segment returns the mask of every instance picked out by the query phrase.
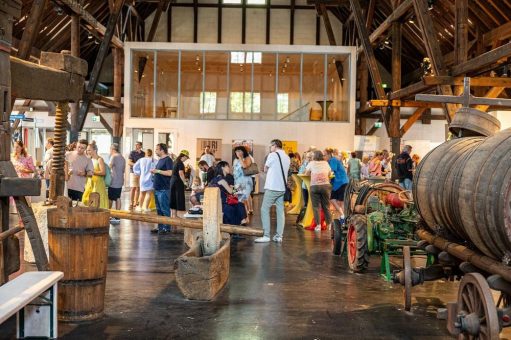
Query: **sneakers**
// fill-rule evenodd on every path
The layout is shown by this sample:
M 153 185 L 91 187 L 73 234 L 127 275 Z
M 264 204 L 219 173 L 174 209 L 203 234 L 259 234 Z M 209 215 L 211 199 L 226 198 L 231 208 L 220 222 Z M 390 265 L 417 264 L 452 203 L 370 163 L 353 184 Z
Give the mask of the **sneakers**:
M 270 238 L 266 236 L 261 237 L 257 238 L 253 241 L 256 243 L 266 243 L 270 242 Z
M 343 226 L 344 225 L 346 221 L 344 217 L 342 217 L 338 219 L 341 226 Z
M 119 225 L 120 223 L 120 219 L 118 218 L 111 217 L 110 220 L 110 224 L 115 225 Z
M 140 212 L 138 213 L 143 212 L 143 209 L 139 206 L 137 206 L 134 210 L 136 212 Z
M 278 243 L 282 243 L 282 237 L 277 235 L 276 234 L 273 238 L 273 241 Z

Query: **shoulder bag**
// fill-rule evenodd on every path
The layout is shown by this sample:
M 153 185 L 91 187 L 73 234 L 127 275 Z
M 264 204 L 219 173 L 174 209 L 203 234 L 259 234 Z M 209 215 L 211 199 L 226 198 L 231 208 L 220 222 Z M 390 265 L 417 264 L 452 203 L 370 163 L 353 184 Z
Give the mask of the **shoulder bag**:
M 242 168 L 242 169 L 244 176 L 250 176 L 255 175 L 259 173 L 259 170 L 257 165 L 253 160 L 248 168 Z
M 284 174 L 283 167 L 280 155 L 278 152 L 276 152 L 277 156 L 278 156 L 282 174 L 283 180 L 283 181 L 285 188 L 284 201 L 287 202 L 291 202 L 291 191 L 287 185 L 287 182 Z

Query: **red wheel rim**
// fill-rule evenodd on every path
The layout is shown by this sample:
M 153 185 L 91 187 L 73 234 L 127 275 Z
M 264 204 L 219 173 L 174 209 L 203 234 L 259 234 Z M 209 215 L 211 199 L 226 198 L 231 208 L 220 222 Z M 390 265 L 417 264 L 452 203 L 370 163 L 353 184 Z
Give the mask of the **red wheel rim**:
M 348 244 L 348 257 L 349 263 L 354 263 L 356 258 L 357 246 L 357 238 L 356 231 L 355 227 L 351 224 L 349 226 L 347 238 Z

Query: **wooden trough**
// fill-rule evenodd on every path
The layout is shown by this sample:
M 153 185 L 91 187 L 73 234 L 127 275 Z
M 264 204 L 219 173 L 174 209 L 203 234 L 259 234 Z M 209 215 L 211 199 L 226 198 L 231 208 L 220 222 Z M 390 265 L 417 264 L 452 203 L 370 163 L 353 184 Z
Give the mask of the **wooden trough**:
M 256 236 L 262 236 L 264 230 L 260 229 L 222 224 L 222 207 L 219 188 L 206 188 L 205 192 L 203 210 L 203 222 L 170 217 L 140 214 L 116 210 L 110 210 L 111 217 L 155 223 L 168 224 L 185 228 L 184 242 L 191 248 L 175 261 L 175 271 L 177 284 L 184 296 L 191 300 L 212 300 L 226 284 L 229 277 L 230 255 L 230 237 L 228 233 Z

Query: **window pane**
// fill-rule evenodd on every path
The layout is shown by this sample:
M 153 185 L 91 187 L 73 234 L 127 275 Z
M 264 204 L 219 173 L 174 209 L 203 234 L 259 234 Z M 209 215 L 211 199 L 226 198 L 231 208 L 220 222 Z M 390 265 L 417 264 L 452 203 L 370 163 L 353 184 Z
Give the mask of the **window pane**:
M 252 112 L 255 113 L 260 113 L 261 109 L 260 107 L 261 105 L 261 100 L 260 93 L 256 92 L 254 92 L 252 98 Z
M 263 5 L 266 4 L 266 0 L 247 0 L 247 4 Z
M 227 104 L 228 100 L 227 81 L 227 75 L 229 56 L 230 56 L 229 52 L 218 52 L 210 51 L 205 54 L 206 61 L 205 72 L 205 93 L 215 93 L 215 107 L 208 112 L 202 112 L 203 119 L 227 119 Z M 213 101 L 210 96 L 210 104 Z
M 277 109 L 278 113 L 288 113 L 289 111 L 289 94 L 287 93 L 279 93 L 277 99 Z
M 203 56 L 201 51 L 193 52 L 183 51 L 181 55 L 181 89 L 180 104 L 179 117 L 186 119 L 200 119 L 200 93 L 202 92 L 203 78 Z
M 303 109 L 301 110 L 304 120 L 322 120 L 323 116 L 322 108 L 324 97 L 324 54 L 303 54 L 303 77 L 302 81 L 303 85 L 303 93 L 302 102 Z
M 230 108 L 231 112 L 240 113 L 244 112 L 244 102 L 243 93 L 241 92 L 231 92 L 230 97 Z
M 200 96 L 200 113 L 215 113 L 216 111 L 216 104 L 217 96 L 216 92 L 202 92 Z
M 243 52 L 231 52 L 231 63 L 236 64 L 243 64 L 245 60 L 245 53 Z
M 132 70 L 133 70 L 131 83 L 132 86 L 131 117 L 153 117 L 154 91 L 154 51 L 133 51 L 132 54 L 133 65 Z
M 229 85 L 231 93 L 231 100 L 229 118 L 230 119 L 248 120 L 251 118 L 250 107 L 250 102 L 245 100 L 245 92 L 251 93 L 251 80 L 252 64 L 230 64 L 230 78 Z
M 223 3 L 226 4 L 241 4 L 241 0 L 223 0 Z
M 298 121 L 303 120 L 303 113 L 300 109 L 300 72 L 301 54 L 279 54 L 279 67 L 278 90 L 278 94 L 287 94 L 287 99 L 284 101 L 283 96 L 277 97 L 277 115 L 279 120 L 289 120 Z M 285 107 L 278 101 L 285 102 L 286 106 Z
M 179 55 L 177 51 L 157 51 L 157 76 L 156 99 L 156 118 L 177 118 L 178 100 L 178 59 Z
M 327 101 L 328 109 L 326 113 L 327 120 L 332 121 L 349 121 L 349 107 L 348 103 L 349 99 L 349 82 L 347 78 L 349 67 L 348 55 L 328 55 L 327 82 Z
M 256 114 L 252 113 L 252 119 L 257 120 L 275 120 L 275 109 L 276 105 L 275 90 L 276 79 L 275 75 L 276 61 L 276 53 L 261 53 L 261 63 L 253 64 L 254 70 L 253 91 L 258 94 L 259 100 L 259 109 Z M 257 55 L 260 52 L 256 52 L 255 59 L 257 59 Z

